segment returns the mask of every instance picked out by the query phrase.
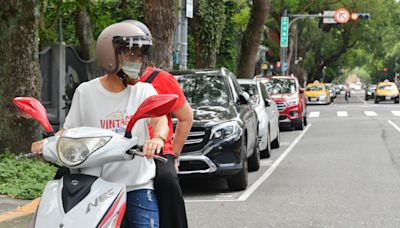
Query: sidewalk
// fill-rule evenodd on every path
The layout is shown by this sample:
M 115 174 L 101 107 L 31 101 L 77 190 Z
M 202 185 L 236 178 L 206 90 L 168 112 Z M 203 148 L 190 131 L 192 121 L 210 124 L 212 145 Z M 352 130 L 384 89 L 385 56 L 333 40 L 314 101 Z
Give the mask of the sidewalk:
M 4 227 L 8 227 L 4 225 L 8 223 L 9 223 L 13 220 L 19 218 L 25 217 L 28 215 L 32 215 L 36 209 L 40 199 L 39 198 L 34 200 L 21 200 L 15 199 L 2 195 L 0 195 L 0 228 Z M 14 225 L 11 227 L 15 227 Z

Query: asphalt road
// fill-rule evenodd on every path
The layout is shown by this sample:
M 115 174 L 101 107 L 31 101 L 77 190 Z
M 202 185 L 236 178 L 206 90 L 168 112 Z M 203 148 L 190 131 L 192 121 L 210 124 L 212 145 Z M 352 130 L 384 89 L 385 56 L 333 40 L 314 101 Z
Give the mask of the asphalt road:
M 398 214 L 400 207 L 400 179 L 399 175 L 400 159 L 399 139 L 400 135 L 400 105 L 389 103 L 375 104 L 363 101 L 363 94 L 353 94 L 348 104 L 341 94 L 332 105 L 309 106 L 308 115 L 315 116 L 308 119 L 310 124 L 304 131 L 282 132 L 281 139 L 283 146 L 277 150 L 273 150 L 271 159 L 261 160 L 264 164 L 260 170 L 251 174 L 251 184 L 260 184 L 251 192 L 229 192 L 221 185 L 220 191 L 204 182 L 184 188 L 187 209 L 190 227 L 300 227 L 400 227 L 400 218 Z M 246 194 L 247 198 L 243 200 L 242 194 Z
M 353 94 L 349 102 L 345 102 L 342 93 L 332 105 L 308 106 L 309 125 L 304 131 L 285 131 L 281 133 L 281 147 L 272 151 L 271 159 L 262 159 L 260 171 L 250 173 L 248 190 L 237 192 L 228 191 L 225 180 L 192 180 L 183 182 L 182 186 L 185 197 L 190 228 L 236 227 L 241 228 L 256 227 L 400 227 L 400 218 L 397 213 L 400 209 L 400 151 L 399 147 L 400 127 L 400 105 L 391 103 L 375 104 L 371 101 L 365 102 L 362 94 Z M 7 224 L 0 224 L 0 227 L 25 227 L 29 217 L 24 217 Z

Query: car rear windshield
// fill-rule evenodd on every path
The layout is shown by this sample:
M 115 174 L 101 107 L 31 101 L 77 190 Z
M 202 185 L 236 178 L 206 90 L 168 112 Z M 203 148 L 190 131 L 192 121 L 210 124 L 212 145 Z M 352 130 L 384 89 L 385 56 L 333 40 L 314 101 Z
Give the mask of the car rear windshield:
M 240 84 L 240 88 L 241 87 L 243 91 L 247 92 L 256 104 L 258 104 L 259 100 L 258 96 L 258 92 L 257 85 L 255 84 Z
M 383 85 L 380 85 L 378 88 L 378 89 L 383 90 L 397 90 L 396 86 L 393 84 L 387 84 Z
M 274 79 L 272 80 L 264 80 L 268 91 L 271 95 L 276 94 L 280 94 L 295 93 L 296 91 L 296 85 L 294 80 L 290 79 Z
M 324 89 L 324 87 L 322 86 L 308 86 L 306 89 L 306 91 L 323 91 Z
M 229 94 L 229 90 L 228 85 L 222 76 L 208 75 L 178 75 L 180 76 L 175 76 L 181 87 L 187 100 L 193 108 L 204 106 L 217 106 L 228 107 L 230 99 Z

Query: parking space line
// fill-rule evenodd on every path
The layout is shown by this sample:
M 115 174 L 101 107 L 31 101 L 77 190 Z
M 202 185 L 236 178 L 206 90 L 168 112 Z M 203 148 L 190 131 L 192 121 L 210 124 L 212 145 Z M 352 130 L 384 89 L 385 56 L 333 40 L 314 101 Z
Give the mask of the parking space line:
M 319 117 L 320 113 L 319 111 L 312 111 L 311 113 L 310 111 L 309 118 L 314 118 Z
M 308 126 L 304 128 L 300 135 L 299 134 L 286 150 L 282 153 L 278 159 L 274 161 L 271 167 L 264 172 L 262 176 L 255 181 L 252 185 L 247 188 L 239 198 L 235 199 L 228 199 L 230 198 L 222 199 L 223 198 L 214 199 L 194 200 L 196 199 L 185 200 L 185 203 L 194 203 L 203 202 L 201 203 L 210 202 L 226 202 L 243 201 L 247 200 L 256 189 L 268 178 L 279 165 L 283 160 L 292 150 L 312 125 L 313 124 L 308 124 Z
M 237 200 L 238 201 L 245 201 L 266 179 L 270 176 L 283 160 L 292 150 L 300 140 L 305 134 L 312 125 L 310 123 L 302 132 L 301 134 L 297 136 L 295 140 L 292 143 L 281 155 L 272 165 L 265 173 L 246 190 L 244 192 Z
M 368 116 L 378 116 L 377 113 L 376 113 L 373 111 L 364 111 L 365 115 Z
M 388 120 L 388 123 L 392 125 L 396 130 L 400 132 L 400 127 L 398 126 L 390 120 Z
M 337 116 L 340 117 L 347 117 L 348 115 L 347 111 L 337 111 Z
M 391 111 L 394 116 L 400 116 L 400 111 Z

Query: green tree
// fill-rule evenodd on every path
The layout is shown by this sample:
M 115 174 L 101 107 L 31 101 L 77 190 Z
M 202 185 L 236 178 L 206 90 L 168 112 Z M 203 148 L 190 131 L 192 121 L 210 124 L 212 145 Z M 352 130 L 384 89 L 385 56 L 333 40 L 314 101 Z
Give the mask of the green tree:
M 223 1 L 217 0 L 194 0 L 193 3 L 194 17 L 189 23 L 190 28 L 190 32 L 192 35 L 195 46 L 194 58 L 195 60 L 195 68 L 211 68 L 216 66 L 217 56 L 217 52 L 220 46 L 222 38 L 222 31 L 224 31 L 226 21 L 225 10 L 225 5 Z

